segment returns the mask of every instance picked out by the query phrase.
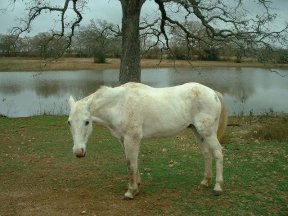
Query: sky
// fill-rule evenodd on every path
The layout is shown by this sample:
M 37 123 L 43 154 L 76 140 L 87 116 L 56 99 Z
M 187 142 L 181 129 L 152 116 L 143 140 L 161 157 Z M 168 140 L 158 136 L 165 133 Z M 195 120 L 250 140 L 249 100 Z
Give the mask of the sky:
M 89 0 L 87 6 L 84 11 L 83 18 L 81 25 L 85 25 L 89 24 L 90 20 L 93 19 L 98 20 L 98 19 L 107 21 L 121 26 L 122 12 L 121 6 L 119 0 Z M 19 26 L 19 19 L 24 18 L 27 11 L 25 11 L 25 2 L 29 2 L 29 0 L 16 0 L 16 4 L 11 4 L 12 0 L 0 0 L 0 34 L 6 34 L 14 26 Z M 273 27 L 277 28 L 278 27 L 284 26 L 284 24 L 288 22 L 288 0 L 271 0 L 273 7 L 278 15 L 277 20 Z M 45 32 L 57 25 L 50 14 L 51 13 L 46 13 L 37 18 L 37 20 L 33 23 L 32 30 L 31 34 L 36 34 L 40 32 Z M 141 17 L 144 18 L 152 19 L 159 16 L 158 7 L 153 0 L 146 0 L 142 8 L 141 13 Z M 245 0 L 242 2 L 246 2 L 252 11 L 256 11 L 260 9 L 256 4 L 252 4 L 253 0 Z M 47 1 L 59 3 L 64 2 L 61 0 L 47 0 Z
M 114 24 L 117 24 L 121 26 L 122 14 L 121 4 L 119 0 L 89 0 L 88 4 L 85 9 L 83 14 L 83 20 L 81 21 L 81 25 L 88 25 L 91 19 L 100 20 L 105 20 Z M 24 18 L 27 13 L 25 10 L 25 0 L 20 0 L 16 1 L 16 4 L 11 4 L 10 0 L 0 0 L 0 34 L 5 34 L 14 26 L 19 26 L 19 19 Z M 50 13 L 39 16 L 33 24 L 32 29 L 32 34 L 35 33 L 47 31 L 55 22 L 51 17 Z M 142 6 L 141 16 L 145 17 L 149 16 L 157 11 L 157 7 L 153 1 L 147 0 L 143 7 Z M 49 0 L 51 2 L 64 2 L 60 0 Z

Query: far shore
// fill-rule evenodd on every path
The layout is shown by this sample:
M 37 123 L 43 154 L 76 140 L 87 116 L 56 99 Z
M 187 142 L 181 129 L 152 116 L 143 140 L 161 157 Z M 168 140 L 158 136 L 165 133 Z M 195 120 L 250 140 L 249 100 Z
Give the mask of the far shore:
M 120 68 L 120 59 L 115 59 L 109 58 L 106 63 L 102 64 L 94 63 L 92 58 L 60 58 L 60 59 L 44 61 L 44 60 L 38 58 L 10 57 L 0 57 L 0 71 L 4 72 L 15 71 L 62 71 L 67 70 L 72 71 L 77 70 L 92 70 L 115 69 Z M 246 67 L 269 68 L 288 68 L 288 64 L 265 64 L 257 62 L 249 61 L 245 61 L 241 63 L 236 63 L 232 61 L 197 61 L 175 60 L 169 60 L 165 59 L 161 60 L 157 59 L 141 59 L 141 68 L 153 68 L 176 67 L 189 67 L 193 68 L 202 67 Z

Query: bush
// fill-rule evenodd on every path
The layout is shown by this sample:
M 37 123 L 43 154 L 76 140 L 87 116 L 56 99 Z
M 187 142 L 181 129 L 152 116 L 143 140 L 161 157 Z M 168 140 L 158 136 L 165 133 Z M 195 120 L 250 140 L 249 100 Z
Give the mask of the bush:
M 219 51 L 218 49 L 214 48 L 206 48 L 208 49 L 204 49 L 204 54 L 202 54 L 200 58 L 202 59 L 200 60 L 211 61 L 218 61 L 220 60 Z
M 103 53 L 102 49 L 95 49 L 94 52 L 94 63 L 106 63 L 106 58 L 104 52 Z
M 192 56 L 191 53 L 188 52 L 188 50 L 182 47 L 180 47 L 174 46 L 176 47 L 172 47 L 170 52 L 168 52 L 168 56 L 167 57 L 168 59 L 179 60 L 192 60 Z
M 267 117 L 263 117 L 261 120 L 260 118 L 260 123 L 254 130 L 250 132 L 250 136 L 256 139 L 261 140 L 273 140 L 277 141 L 282 142 L 288 141 L 288 118 L 287 116 L 279 117 L 281 116 L 276 117 L 271 116 Z
M 280 51 L 277 59 L 277 63 L 282 64 L 288 64 L 288 51 L 283 51 L 285 50 L 281 51 Z

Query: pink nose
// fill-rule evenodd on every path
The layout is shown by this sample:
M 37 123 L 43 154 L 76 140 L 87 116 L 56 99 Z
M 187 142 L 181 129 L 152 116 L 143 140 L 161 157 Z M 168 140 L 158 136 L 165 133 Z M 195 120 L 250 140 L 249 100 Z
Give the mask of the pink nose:
M 85 156 L 86 154 L 86 152 L 84 148 L 81 148 L 74 150 L 74 155 L 75 153 L 76 157 L 80 158 Z

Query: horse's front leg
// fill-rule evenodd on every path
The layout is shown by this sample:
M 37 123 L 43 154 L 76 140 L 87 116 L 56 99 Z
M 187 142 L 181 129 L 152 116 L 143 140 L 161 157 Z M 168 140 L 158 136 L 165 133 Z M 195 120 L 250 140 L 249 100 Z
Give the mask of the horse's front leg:
M 139 148 L 141 139 L 140 136 L 139 136 L 133 135 L 135 136 L 128 136 L 124 137 L 124 142 L 123 144 L 125 153 L 129 176 L 128 190 L 127 191 L 124 195 L 124 199 L 133 199 L 135 195 L 139 194 L 140 179 L 140 175 L 138 169 L 138 162 Z

